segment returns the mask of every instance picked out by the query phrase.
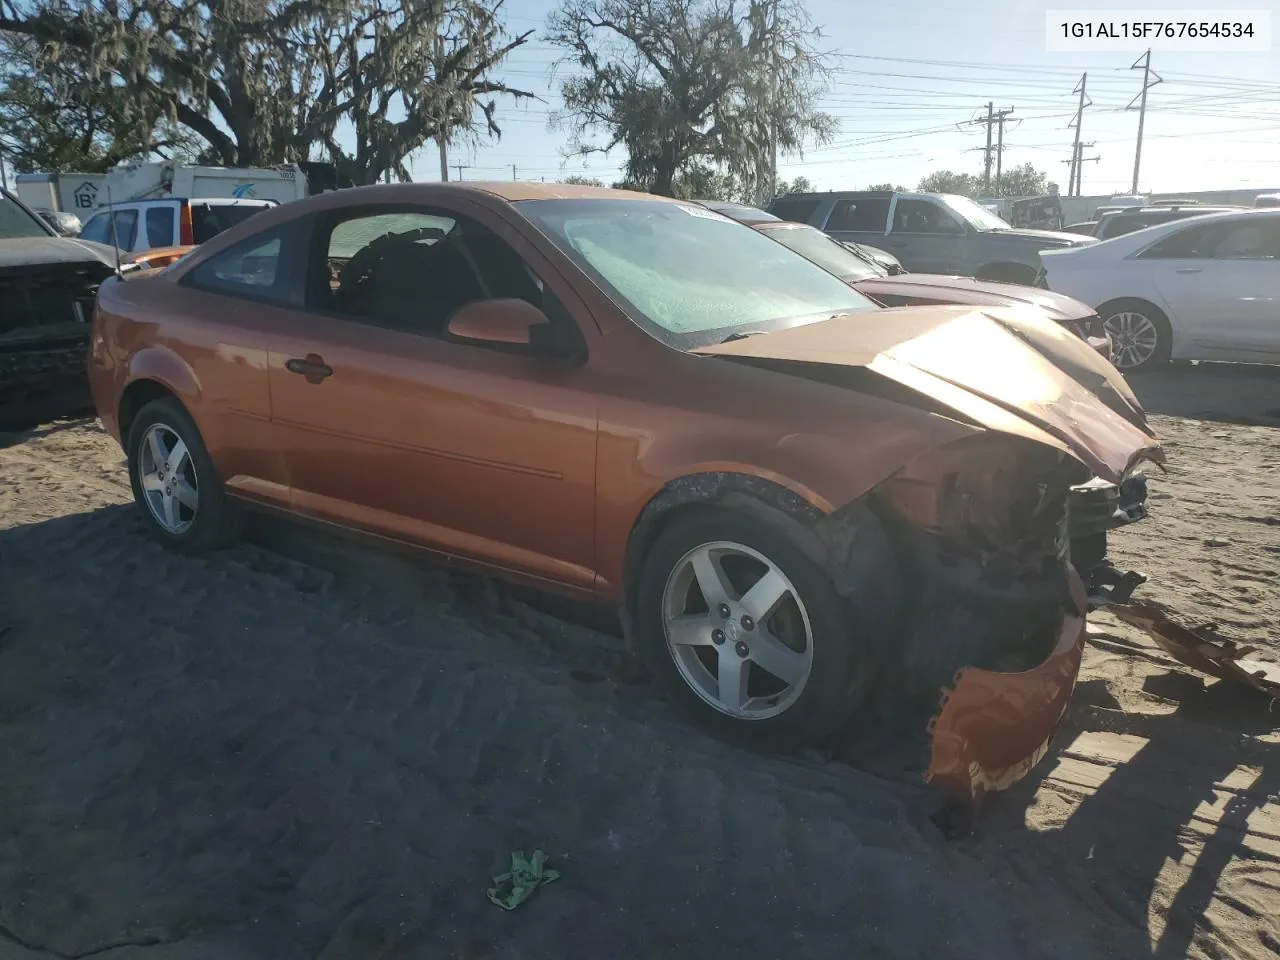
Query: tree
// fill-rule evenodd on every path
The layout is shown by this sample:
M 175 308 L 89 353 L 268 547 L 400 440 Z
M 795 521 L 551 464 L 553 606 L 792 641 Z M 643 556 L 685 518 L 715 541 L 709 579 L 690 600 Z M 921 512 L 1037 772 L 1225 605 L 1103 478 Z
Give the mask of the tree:
M 866 189 L 869 191 L 886 191 L 898 193 L 908 192 L 907 188 L 900 185 L 896 186 L 891 183 L 886 182 L 884 183 L 869 185 Z
M 810 181 L 805 176 L 798 176 L 791 181 L 778 180 L 774 192 L 774 196 L 783 196 L 794 193 L 804 193 L 813 192 L 814 188 Z
M 142 159 L 154 154 L 168 159 L 192 156 L 202 148 L 200 139 L 169 122 L 147 101 L 127 96 L 120 86 L 89 82 L 83 55 L 67 49 L 56 62 L 48 57 L 42 43 L 20 35 L 0 34 L 0 60 L 5 66 L 0 76 L 0 147 L 18 172 L 102 172 L 121 162 Z
M 560 179 L 558 183 L 569 185 L 577 185 L 603 187 L 604 183 L 599 179 L 581 175 L 569 175 Z
M 799 0 L 562 0 L 562 7 L 549 17 L 547 41 L 565 52 L 560 62 L 579 69 L 560 86 L 565 106 L 554 122 L 571 134 L 570 154 L 584 155 L 624 147 L 627 153 L 626 180 L 660 194 L 673 195 L 678 175 L 698 178 L 703 167 L 725 174 L 748 193 L 764 193 L 772 184 L 773 153 L 799 152 L 807 141 L 826 142 L 834 134 L 836 120 L 815 108 L 827 75 L 814 46 L 821 33 L 811 27 Z
M 69 51 L 84 59 L 87 81 L 114 88 L 204 138 L 212 159 L 227 165 L 264 165 L 309 159 L 314 151 L 326 157 L 356 183 L 370 183 L 389 171 L 407 179 L 406 158 L 438 133 L 500 136 L 492 95 L 532 96 L 487 78 L 511 50 L 526 42 L 532 30 L 507 41 L 499 17 L 504 0 L 138 0 L 122 5 L 116 0 L 0 0 L 0 30 L 37 40 L 55 61 Z M 338 142 L 338 130 L 350 128 L 355 148 L 347 151 Z
M 968 197 L 976 196 L 981 190 L 981 178 L 975 178 L 969 174 L 943 170 L 929 175 L 921 179 L 918 185 L 918 190 L 922 192 L 956 194 Z
M 972 198 L 987 197 L 1023 197 L 1042 196 L 1050 192 L 1046 174 L 1035 169 L 1031 163 L 1024 164 L 1002 171 L 998 184 L 993 172 L 990 187 L 985 189 L 982 176 L 943 170 L 929 175 L 920 181 L 918 189 L 923 192 L 952 193 Z
M 991 195 L 997 197 L 1027 197 L 1042 196 L 1049 193 L 1048 175 L 1034 168 L 1032 163 L 1028 162 L 1018 166 L 1003 170 L 998 182 L 993 179 Z

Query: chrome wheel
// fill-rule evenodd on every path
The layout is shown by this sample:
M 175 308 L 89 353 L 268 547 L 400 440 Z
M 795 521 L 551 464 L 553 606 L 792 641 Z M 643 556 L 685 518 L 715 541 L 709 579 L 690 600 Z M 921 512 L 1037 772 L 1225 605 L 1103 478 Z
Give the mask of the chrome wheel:
M 720 541 L 704 544 L 689 551 L 673 567 L 662 593 L 662 618 L 668 651 L 684 681 L 702 700 L 720 712 L 737 719 L 762 720 L 782 714 L 796 701 L 808 682 L 813 662 L 813 634 L 807 610 L 794 585 L 777 566 L 757 551 L 737 543 Z
M 144 500 L 152 517 L 163 530 L 172 535 L 181 535 L 190 528 L 195 519 L 198 507 L 198 481 L 194 464 L 186 445 L 176 431 L 162 423 L 155 423 L 148 428 L 141 438 L 138 453 L 138 474 Z
M 1133 369 L 1147 363 L 1156 353 L 1159 337 L 1159 333 L 1154 323 L 1144 314 L 1132 311 L 1122 311 L 1105 318 L 1104 327 L 1112 339 L 1113 364 L 1121 370 Z

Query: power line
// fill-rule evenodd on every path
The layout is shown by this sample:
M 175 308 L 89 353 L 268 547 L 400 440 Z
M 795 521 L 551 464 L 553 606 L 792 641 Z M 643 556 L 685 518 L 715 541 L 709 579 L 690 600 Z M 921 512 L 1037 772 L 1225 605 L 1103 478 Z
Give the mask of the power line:
M 968 123 L 986 126 L 986 145 L 984 149 L 984 169 L 983 180 L 984 192 L 989 193 L 991 185 L 991 169 L 993 161 L 993 149 L 1002 149 L 1003 139 L 1003 124 L 1006 117 L 1015 111 L 1012 107 L 998 112 L 994 110 L 994 101 L 989 101 L 987 105 L 987 115 L 970 121 Z M 993 129 L 998 124 L 1000 128 L 1000 144 L 998 148 L 993 148 L 992 139 Z M 999 177 L 997 172 L 997 183 Z

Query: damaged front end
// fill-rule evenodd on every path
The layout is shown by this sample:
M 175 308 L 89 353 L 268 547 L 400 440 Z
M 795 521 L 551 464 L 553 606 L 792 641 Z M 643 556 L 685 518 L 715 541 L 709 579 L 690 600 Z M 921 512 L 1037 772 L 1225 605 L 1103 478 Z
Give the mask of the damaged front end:
M 1070 503 L 1073 489 L 1089 480 L 1089 472 L 1079 461 L 1057 449 L 992 432 L 951 444 L 913 461 L 877 488 L 873 499 L 900 551 L 910 581 L 904 619 L 884 691 L 930 731 L 931 740 L 926 779 L 967 807 L 1023 778 L 1040 759 L 1066 708 L 1081 661 L 1088 604 L 1083 582 L 1071 561 Z

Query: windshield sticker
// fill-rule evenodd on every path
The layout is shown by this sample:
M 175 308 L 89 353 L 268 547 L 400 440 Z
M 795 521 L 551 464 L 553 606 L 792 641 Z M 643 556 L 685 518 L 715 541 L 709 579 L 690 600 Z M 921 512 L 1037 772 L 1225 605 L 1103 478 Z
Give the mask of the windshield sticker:
M 733 222 L 728 218 L 716 212 L 700 206 L 689 206 L 682 204 L 677 204 L 677 207 L 692 216 L 720 221 L 724 221 Z

